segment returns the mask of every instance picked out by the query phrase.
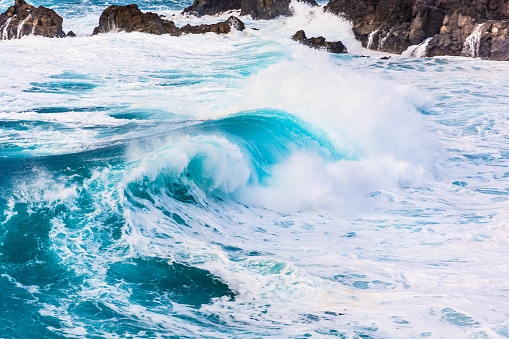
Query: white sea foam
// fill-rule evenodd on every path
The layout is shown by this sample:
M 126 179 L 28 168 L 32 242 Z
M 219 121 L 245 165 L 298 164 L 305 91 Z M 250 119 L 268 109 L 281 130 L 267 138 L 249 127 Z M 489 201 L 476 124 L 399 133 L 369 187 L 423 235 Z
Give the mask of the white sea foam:
M 473 31 L 466 39 L 463 46 L 462 55 L 474 58 L 478 58 L 480 55 L 480 49 L 482 30 L 484 23 L 480 24 L 478 24 Z
M 105 325 L 127 320 L 140 326 L 139 337 L 149 334 L 218 337 L 299 337 L 309 333 L 319 336 L 366 334 L 382 338 L 508 337 L 507 308 L 508 207 L 507 140 L 509 133 L 507 92 L 508 65 L 460 58 L 380 60 L 331 55 L 302 46 L 288 39 L 298 29 L 333 40 L 352 39 L 347 24 L 328 14 L 295 3 L 297 17 L 257 22 L 246 19 L 248 30 L 224 36 L 213 35 L 173 37 L 122 33 L 49 40 L 37 36 L 2 42 L 0 68 L 5 79 L 0 87 L 0 120 L 8 126 L 2 128 L 2 143 L 34 149 L 32 154 L 71 153 L 75 147 L 94 148 L 97 144 L 170 131 L 176 114 L 182 119 L 218 118 L 249 109 L 278 108 L 296 116 L 316 130 L 322 130 L 338 151 L 350 150 L 357 157 L 334 161 L 307 150 L 299 150 L 274 166 L 265 185 L 254 185 L 248 180 L 253 170 L 241 149 L 231 141 L 219 136 L 160 137 L 155 141 L 132 141 L 127 163 L 91 169 L 91 175 L 47 173 L 18 180 L 4 214 L 11 223 L 20 204 L 27 204 L 31 212 L 46 206 L 65 206 L 51 221 L 50 253 L 85 283 L 53 304 L 34 301 L 42 315 L 58 319 L 61 328 L 50 328 L 59 335 L 116 337 Z M 160 303 L 158 309 L 135 302 L 128 285 L 111 284 L 106 273 L 112 263 L 134 257 L 173 260 L 210 271 L 237 292 L 235 301 L 220 299 L 197 310 L 174 302 Z M 197 203 L 182 202 L 171 197 L 170 186 L 158 187 L 153 181 L 163 172 L 175 180 L 199 154 L 204 160 L 195 184 L 186 182 Z M 86 319 L 74 313 L 77 305 L 88 302 L 104 305 L 119 315 L 113 320 Z M 62 93 L 29 91 L 33 86 L 70 81 L 98 86 L 81 91 Z M 140 121 L 111 116 L 105 108 L 146 112 Z M 69 29 L 90 23 L 81 33 L 90 32 L 98 18 L 98 12 L 69 22 Z M 52 128 L 11 128 L 9 124 L 20 120 L 50 124 Z M 104 136 L 104 132 L 130 124 L 142 131 Z M 112 240 L 109 217 L 121 219 L 119 240 Z M 224 17 L 178 18 L 182 22 L 215 22 Z M 127 199 L 130 186 L 139 183 L 144 195 Z M 30 285 L 17 286 L 40 295 L 46 289 Z M 38 108 L 68 107 L 68 111 L 38 111 Z M 98 107 L 87 112 L 71 110 L 81 107 Z M 178 214 L 185 224 L 178 223 L 171 215 Z M 84 179 L 79 185 L 72 178 Z
M 402 53 L 402 56 L 407 57 L 416 57 L 421 58 L 426 56 L 427 47 L 432 38 L 428 38 L 424 40 L 424 41 L 417 45 L 413 45 L 408 48 L 407 50 Z

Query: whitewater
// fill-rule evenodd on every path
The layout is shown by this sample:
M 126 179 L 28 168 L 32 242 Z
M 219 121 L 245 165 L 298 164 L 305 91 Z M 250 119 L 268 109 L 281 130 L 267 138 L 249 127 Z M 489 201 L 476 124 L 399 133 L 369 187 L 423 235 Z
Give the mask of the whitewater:
M 295 15 L 264 22 L 241 16 L 247 30 L 228 34 L 185 35 L 178 37 L 119 32 L 90 36 L 103 10 L 111 4 L 126 5 L 125 1 L 78 0 L 70 2 L 50 0 L 33 2 L 53 9 L 64 18 L 64 30 L 76 33 L 76 38 L 53 39 L 31 36 L 0 43 L 0 338 L 509 338 L 509 64 L 463 57 L 417 58 L 384 54 L 364 49 L 354 38 L 349 22 L 301 3 L 292 3 Z M 231 15 L 188 17 L 179 14 L 191 1 L 138 1 L 141 10 L 161 13 L 178 25 L 222 22 Z M 350 54 L 335 55 L 298 44 L 289 37 L 302 28 L 308 37 L 323 35 L 328 41 L 342 40 Z M 0 0 L 1 12 L 13 1 Z

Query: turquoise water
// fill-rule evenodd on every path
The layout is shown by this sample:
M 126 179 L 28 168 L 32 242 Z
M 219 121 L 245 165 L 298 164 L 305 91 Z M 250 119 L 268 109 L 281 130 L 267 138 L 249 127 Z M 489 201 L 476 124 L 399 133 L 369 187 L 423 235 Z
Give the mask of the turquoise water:
M 296 2 L 294 17 L 261 22 L 242 17 L 248 29 L 223 36 L 212 34 L 176 37 L 118 33 L 90 36 L 102 10 L 114 2 L 86 1 L 41 1 L 33 4 L 52 7 L 64 17 L 64 28 L 79 35 L 71 39 L 25 38 L 0 42 L 0 208 L 0 338 L 450 338 L 509 338 L 508 261 L 509 137 L 509 67 L 504 63 L 462 58 L 423 59 L 395 57 L 380 61 L 381 54 L 363 49 L 353 38 L 348 22 Z M 168 15 L 179 25 L 221 21 L 229 16 L 190 18 L 178 14 L 190 1 L 149 1 L 138 3 L 140 8 Z M 310 36 L 324 35 L 328 40 L 343 40 L 351 54 L 335 56 L 299 45 L 288 38 L 301 28 Z M 7 8 L 12 3 L 0 0 L 0 7 Z

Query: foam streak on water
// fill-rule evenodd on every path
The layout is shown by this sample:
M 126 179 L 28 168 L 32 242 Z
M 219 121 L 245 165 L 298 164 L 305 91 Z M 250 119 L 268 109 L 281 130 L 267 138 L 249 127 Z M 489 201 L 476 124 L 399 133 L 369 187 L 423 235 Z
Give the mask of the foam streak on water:
M 65 29 L 78 33 L 78 38 L 50 39 L 31 36 L 0 42 L 0 189 L 0 293 L 2 338 L 108 337 L 269 338 L 509 338 L 508 262 L 509 138 L 509 68 L 505 63 L 459 58 L 404 58 L 378 59 L 379 52 L 364 50 L 352 35 L 349 22 L 301 3 L 293 3 L 294 17 L 258 22 L 242 16 L 248 29 L 226 35 L 187 35 L 179 37 L 118 33 L 90 36 L 102 10 L 109 4 L 101 1 L 72 2 L 46 1 L 33 4 L 53 7 L 64 17 Z M 196 18 L 178 14 L 189 2 L 140 2 L 140 8 L 171 16 L 178 25 L 223 21 L 230 15 Z M 298 44 L 289 38 L 301 28 L 309 35 L 344 41 L 351 55 L 333 55 Z M 11 2 L 0 0 L 5 9 Z

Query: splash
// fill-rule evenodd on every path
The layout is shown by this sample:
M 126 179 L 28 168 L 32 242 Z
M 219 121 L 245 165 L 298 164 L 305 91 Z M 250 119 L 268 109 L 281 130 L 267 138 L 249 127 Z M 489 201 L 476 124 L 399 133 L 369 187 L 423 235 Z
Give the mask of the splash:
M 374 39 L 376 35 L 377 35 L 380 30 L 381 29 L 376 29 L 378 30 L 375 30 L 370 33 L 368 38 L 367 49 L 373 49 L 374 45 Z
M 426 56 L 427 48 L 428 45 L 432 38 L 428 38 L 424 40 L 424 41 L 417 45 L 410 46 L 407 50 L 402 53 L 402 56 L 406 57 L 415 58 L 422 58 Z
M 23 31 L 22 31 L 24 26 L 26 22 L 26 21 L 30 19 L 32 15 L 32 13 L 31 13 L 18 25 L 17 32 L 17 37 L 19 40 L 22 36 Z M 35 24 L 34 25 L 35 27 Z
M 8 40 L 9 38 L 9 27 L 11 20 L 12 22 L 13 17 L 10 18 L 6 20 L 5 25 L 3 32 L 2 33 L 2 39 L 4 40 Z
M 464 56 L 475 58 L 480 58 L 480 52 L 481 40 L 482 30 L 484 23 L 482 24 L 478 24 L 472 32 L 466 39 L 464 43 L 463 49 L 461 53 Z

